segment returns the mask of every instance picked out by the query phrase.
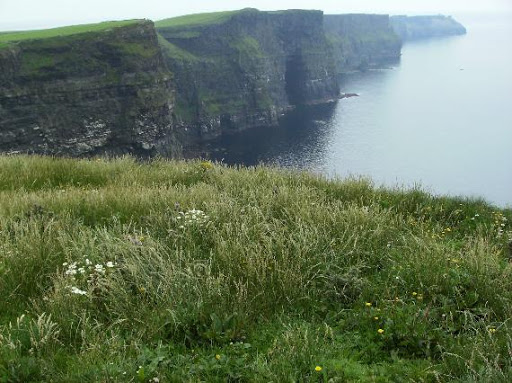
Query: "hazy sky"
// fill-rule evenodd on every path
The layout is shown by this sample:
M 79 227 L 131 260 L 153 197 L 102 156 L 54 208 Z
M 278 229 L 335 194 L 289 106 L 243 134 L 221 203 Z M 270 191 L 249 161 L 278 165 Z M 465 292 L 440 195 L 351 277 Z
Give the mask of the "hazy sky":
M 264 10 L 271 10 L 296 8 L 305 9 L 320 9 L 328 13 L 346 13 L 353 12 L 376 13 L 405 14 L 434 14 L 439 13 L 456 15 L 460 13 L 473 12 L 512 12 L 512 0 L 226 0 L 222 1 L 202 0 L 90 0 L 0 0 L 0 30 L 46 28 L 64 25 L 112 20 L 138 18 L 146 18 L 156 20 L 191 13 L 236 9 L 252 7 Z

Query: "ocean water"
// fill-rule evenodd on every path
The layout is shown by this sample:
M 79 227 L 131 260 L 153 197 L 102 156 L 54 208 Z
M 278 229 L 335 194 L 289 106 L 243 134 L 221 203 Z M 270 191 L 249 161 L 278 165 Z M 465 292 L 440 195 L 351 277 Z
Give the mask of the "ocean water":
M 362 176 L 369 177 L 378 185 L 411 187 L 418 185 L 435 194 L 481 197 L 500 206 L 512 206 L 512 15 L 455 15 L 468 29 L 468 35 L 409 42 L 404 45 L 401 60 L 390 68 L 346 75 L 342 79 L 342 91 L 357 93 L 361 96 L 341 100 L 335 104 L 300 108 L 284 118 L 278 128 L 255 129 L 219 138 L 207 144 L 203 149 L 211 158 L 230 164 L 254 165 L 263 163 L 309 170 L 333 177 Z

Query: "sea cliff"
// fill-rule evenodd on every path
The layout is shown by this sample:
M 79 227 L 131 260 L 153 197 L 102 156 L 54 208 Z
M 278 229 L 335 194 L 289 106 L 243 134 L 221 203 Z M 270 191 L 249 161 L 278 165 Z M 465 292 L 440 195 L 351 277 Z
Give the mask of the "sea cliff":
M 431 16 L 395 16 L 391 17 L 391 24 L 395 32 L 403 41 L 416 39 L 466 34 L 466 28 L 450 16 L 436 15 Z
M 106 153 L 117 154 L 125 153 L 148 154 L 159 152 L 176 152 L 172 119 L 174 96 L 171 73 L 167 69 L 157 41 L 157 37 L 152 21 L 140 21 L 98 24 L 82 31 L 73 27 L 47 31 L 36 31 L 28 33 L 13 33 L 9 42 L 4 34 L 4 41 L 0 47 L 0 151 L 9 153 L 22 152 L 80 156 Z
M 337 73 L 341 74 L 348 71 L 359 70 L 364 70 L 375 67 L 381 66 L 399 59 L 401 52 L 401 48 L 402 44 L 400 39 L 391 28 L 389 15 L 345 14 L 347 15 L 324 15 L 324 21 L 326 34 L 332 46 L 334 59 L 336 64 Z
M 182 147 L 226 133 L 254 127 L 277 125 L 280 116 L 296 106 L 335 101 L 340 95 L 339 74 L 381 66 L 400 57 L 401 41 L 391 26 L 407 38 L 443 33 L 463 33 L 453 19 L 440 17 L 416 18 L 390 17 L 386 15 L 325 15 L 320 11 L 292 10 L 263 13 L 253 8 L 236 11 L 191 15 L 158 21 L 136 20 L 76 26 L 29 32 L 0 33 L 0 151 L 8 153 L 35 153 L 74 156 L 132 153 L 141 156 L 161 155 L 176 157 L 182 155 Z
M 263 12 L 253 9 L 245 9 L 237 12 L 232 12 L 194 15 L 156 22 L 163 52 L 169 68 L 175 75 L 176 86 L 177 116 L 182 125 L 191 126 L 196 137 L 210 137 L 225 131 L 244 129 L 250 127 L 276 124 L 279 115 L 295 105 L 321 102 L 336 99 L 339 92 L 333 55 L 323 29 L 323 12 L 296 10 L 277 12 Z

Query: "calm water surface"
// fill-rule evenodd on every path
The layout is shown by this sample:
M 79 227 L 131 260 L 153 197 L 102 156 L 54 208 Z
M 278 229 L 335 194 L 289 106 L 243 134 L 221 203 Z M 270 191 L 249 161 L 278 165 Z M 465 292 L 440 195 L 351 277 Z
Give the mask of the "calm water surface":
M 501 206 L 512 206 L 512 17 L 503 15 L 483 18 L 456 16 L 468 27 L 468 34 L 463 36 L 426 40 L 404 44 L 402 60 L 394 68 L 347 75 L 342 79 L 342 91 L 359 93 L 360 97 L 340 100 L 337 104 L 302 108 L 285 117 L 278 128 L 256 129 L 217 139 L 204 148 L 211 158 L 230 164 L 254 165 L 264 163 L 315 171 L 334 177 L 345 177 L 351 175 L 372 177 L 376 184 L 411 186 L 419 184 L 432 193 L 481 197 Z

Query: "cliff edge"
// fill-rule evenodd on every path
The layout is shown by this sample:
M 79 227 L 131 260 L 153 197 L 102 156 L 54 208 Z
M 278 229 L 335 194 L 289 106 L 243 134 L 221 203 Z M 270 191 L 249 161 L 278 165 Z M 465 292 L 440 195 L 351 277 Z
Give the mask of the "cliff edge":
M 293 10 L 265 12 L 250 8 L 237 11 L 197 14 L 157 21 L 133 20 L 66 27 L 39 31 L 0 33 L 0 152 L 82 156 L 130 153 L 141 156 L 163 155 L 173 157 L 180 156 L 182 147 L 224 133 L 255 127 L 276 125 L 280 116 L 290 109 L 300 105 L 335 101 L 340 95 L 338 76 L 346 72 L 383 66 L 400 58 L 401 41 L 398 35 L 405 39 L 465 33 L 465 29 L 450 17 L 438 16 L 416 17 L 354 14 L 324 15 L 322 11 Z
M 0 35 L 0 151 L 11 153 L 21 152 L 81 156 L 107 153 L 111 154 L 134 153 L 142 155 L 163 152 L 173 155 L 178 149 L 174 141 L 172 113 L 174 102 L 171 72 L 167 70 L 158 43 L 153 23 L 144 19 L 124 22 L 110 22 L 92 25 L 59 28 L 51 30 L 12 33 Z
M 326 35 L 331 44 L 338 74 L 356 70 L 364 70 L 385 65 L 388 63 L 397 61 L 400 57 L 402 44 L 400 39 L 391 27 L 389 15 L 347 14 L 341 15 L 324 15 L 324 22 Z
M 432 16 L 391 16 L 391 24 L 395 32 L 401 37 L 403 41 L 410 40 L 434 37 L 450 36 L 455 35 L 462 35 L 467 33 L 466 28 L 450 16 L 436 15 Z
M 244 129 L 250 127 L 276 124 L 278 116 L 295 105 L 321 102 L 338 98 L 339 90 L 334 61 L 323 27 L 323 13 L 319 11 L 294 10 L 275 12 L 262 12 L 255 9 L 245 9 L 240 11 L 193 15 L 155 22 L 160 39 L 160 43 L 169 68 L 176 76 L 176 115 L 183 124 L 195 126 L 194 132 L 200 137 L 214 136 L 224 131 Z

